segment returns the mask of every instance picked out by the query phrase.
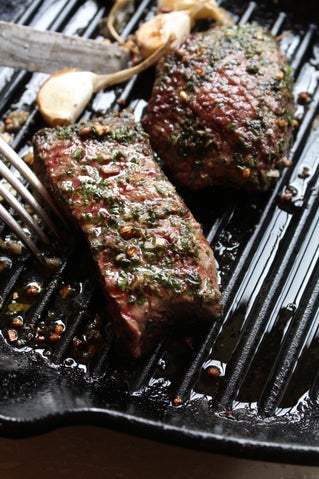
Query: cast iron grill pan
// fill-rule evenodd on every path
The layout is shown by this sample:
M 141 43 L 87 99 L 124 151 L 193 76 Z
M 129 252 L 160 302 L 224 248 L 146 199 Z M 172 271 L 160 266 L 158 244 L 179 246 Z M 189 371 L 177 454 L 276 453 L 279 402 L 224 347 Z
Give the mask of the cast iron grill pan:
M 180 192 L 199 221 L 216 254 L 225 304 L 223 320 L 208 329 L 207 325 L 170 331 L 150 357 L 129 363 L 116 355 L 109 321 L 103 313 L 103 303 L 87 247 L 79 239 L 57 270 L 47 271 L 26 253 L 18 256 L 3 248 L 0 255 L 12 265 L 0 272 L 0 350 L 0 433 L 6 436 L 24 436 L 38 433 L 61 425 L 85 423 L 103 425 L 159 440 L 198 449 L 269 460 L 296 463 L 319 464 L 318 402 L 319 386 L 318 366 L 319 358 L 318 330 L 319 312 L 319 198 L 318 194 L 319 136 L 317 115 L 319 98 L 318 79 L 319 46 L 313 12 L 303 15 L 291 5 L 247 2 L 223 2 L 238 23 L 257 22 L 281 36 L 281 44 L 295 72 L 296 117 L 299 123 L 291 153 L 292 167 L 285 170 L 280 180 L 270 193 L 254 195 L 223 190 L 211 190 L 193 194 Z M 41 28 L 92 37 L 98 36 L 101 19 L 106 16 L 109 8 L 94 1 L 20 1 L 11 12 L 9 8 L 1 14 L 2 19 Z M 30 141 L 35 131 L 44 125 L 35 106 L 36 91 L 46 76 L 1 67 L 0 72 L 0 116 L 2 120 L 13 110 L 28 110 L 30 114 L 26 123 L 15 133 L 13 146 L 23 156 L 30 148 Z M 83 116 L 97 115 L 110 108 L 118 109 L 125 105 L 134 109 L 138 119 L 141 115 L 151 89 L 153 70 L 123 85 L 96 95 Z M 155 6 L 148 0 L 136 4 L 134 12 L 123 27 L 122 36 L 128 36 L 143 19 L 153 14 Z M 6 239 L 9 233 L 1 224 L 1 239 Z M 41 290 L 36 294 L 30 294 L 38 284 Z M 16 318 L 24 323 L 17 327 Z

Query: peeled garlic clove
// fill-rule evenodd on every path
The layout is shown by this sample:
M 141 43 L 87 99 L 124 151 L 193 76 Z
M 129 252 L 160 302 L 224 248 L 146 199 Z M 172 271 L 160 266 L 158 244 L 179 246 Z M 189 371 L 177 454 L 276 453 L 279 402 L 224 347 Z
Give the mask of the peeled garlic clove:
M 190 33 L 192 26 L 192 22 L 188 13 L 182 11 L 156 15 L 149 21 L 144 23 L 136 32 L 135 36 L 137 45 L 138 45 L 140 53 L 143 58 L 147 58 L 165 43 L 170 35 L 175 35 L 175 40 L 171 43 L 171 48 L 173 48 L 186 38 Z
M 55 73 L 46 80 L 41 87 L 37 95 L 37 103 L 40 111 L 45 120 L 52 126 L 68 124 L 73 123 L 77 117 L 81 114 L 87 104 L 90 100 L 93 94 L 92 78 L 94 78 L 94 74 L 90 72 L 79 72 L 74 69 L 67 69 Z

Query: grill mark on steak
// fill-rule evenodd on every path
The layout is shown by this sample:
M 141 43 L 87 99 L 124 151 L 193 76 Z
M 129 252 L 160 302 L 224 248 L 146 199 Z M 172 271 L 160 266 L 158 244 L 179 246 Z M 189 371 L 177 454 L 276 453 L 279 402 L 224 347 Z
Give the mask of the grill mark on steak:
M 100 274 L 103 290 L 106 295 L 115 334 L 119 341 L 132 356 L 137 357 L 150 349 L 161 334 L 166 325 L 178 318 L 199 318 L 211 320 L 221 314 L 221 304 L 214 257 L 213 253 L 198 224 L 154 159 L 148 137 L 140 125 L 136 124 L 131 113 L 125 111 L 120 114 L 110 114 L 104 117 L 69 126 L 43 129 L 36 134 L 33 140 L 36 168 L 55 195 L 68 209 L 85 234 Z
M 293 130 L 293 80 L 292 71 L 280 49 L 276 38 L 260 26 L 250 24 L 241 26 L 217 27 L 206 32 L 192 34 L 176 49 L 161 60 L 157 67 L 155 82 L 142 124 L 150 136 L 152 145 L 164 162 L 167 170 L 178 183 L 195 190 L 212 185 L 220 185 L 251 190 L 267 190 L 282 168 L 289 163 L 287 158 Z

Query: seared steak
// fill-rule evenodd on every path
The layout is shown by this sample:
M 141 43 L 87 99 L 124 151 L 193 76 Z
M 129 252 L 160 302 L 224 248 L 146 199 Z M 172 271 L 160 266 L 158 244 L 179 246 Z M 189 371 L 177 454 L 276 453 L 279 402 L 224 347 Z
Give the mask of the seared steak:
M 151 137 L 152 145 L 166 165 L 167 169 L 178 183 L 194 190 L 214 184 L 254 190 L 266 190 L 278 176 L 282 167 L 288 164 L 287 157 L 292 131 L 294 108 L 292 90 L 293 84 L 292 71 L 279 48 L 277 40 L 260 26 L 245 25 L 229 27 L 217 27 L 206 32 L 192 34 L 176 49 L 168 54 L 158 65 L 154 87 L 142 124 Z
M 147 135 L 129 112 L 123 112 L 65 127 L 45 128 L 34 136 L 34 148 L 37 167 L 41 169 L 46 182 L 59 200 L 63 202 L 85 234 L 98 267 L 116 336 L 133 357 L 137 357 L 149 349 L 158 338 L 166 324 L 178 317 L 186 319 L 203 318 L 211 320 L 221 314 L 221 304 L 213 253 L 198 224 L 154 159 Z

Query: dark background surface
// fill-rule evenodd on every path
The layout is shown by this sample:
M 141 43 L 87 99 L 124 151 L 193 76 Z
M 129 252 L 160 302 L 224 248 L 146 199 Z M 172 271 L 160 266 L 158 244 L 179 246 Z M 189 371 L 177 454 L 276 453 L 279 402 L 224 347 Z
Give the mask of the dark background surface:
M 25 439 L 0 439 L 0 479 L 32 479 L 36 478 L 51 479 L 124 479 L 128 478 L 151 479 L 260 479 L 319 479 L 319 468 L 260 462 L 190 450 L 171 445 L 164 445 L 156 442 L 93 426 L 79 426 L 62 428 L 42 435 Z

